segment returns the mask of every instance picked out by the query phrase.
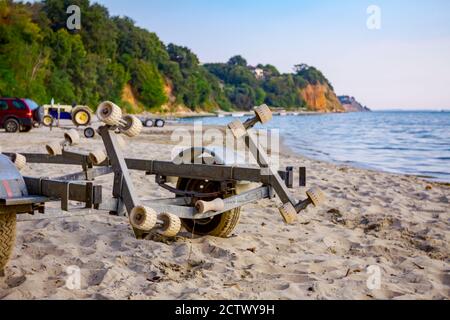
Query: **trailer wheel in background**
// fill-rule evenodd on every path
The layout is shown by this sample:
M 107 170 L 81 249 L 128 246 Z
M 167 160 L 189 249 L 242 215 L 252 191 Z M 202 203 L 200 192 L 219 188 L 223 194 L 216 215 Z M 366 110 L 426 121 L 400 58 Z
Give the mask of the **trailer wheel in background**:
M 157 119 L 155 122 L 155 126 L 159 128 L 163 128 L 165 125 L 165 121 L 162 119 Z
M 86 126 L 90 124 L 92 116 L 91 117 L 91 112 L 88 108 L 84 107 L 76 107 L 72 112 L 72 122 L 77 126 Z
M 91 127 L 89 127 L 84 130 L 84 134 L 85 138 L 90 139 L 94 138 L 96 134 L 95 130 Z
M 54 122 L 54 118 L 50 115 L 45 115 L 42 120 L 42 124 L 46 127 L 48 127 L 52 126 L 53 122 Z
M 13 251 L 16 237 L 16 214 L 14 213 L 4 214 L 0 213 L 0 273 L 2 273 L 9 260 Z
M 181 219 L 182 224 L 188 232 L 202 236 L 210 235 L 211 236 L 225 238 L 229 237 L 237 226 L 240 218 L 240 207 L 210 218 L 196 220 L 186 219 Z M 187 191 L 194 191 L 204 193 L 211 193 L 221 191 L 221 186 L 219 182 L 183 178 L 178 180 L 177 189 Z M 200 200 L 209 201 L 215 200 L 214 198 L 210 199 L 203 198 Z M 233 191 L 229 196 L 234 195 L 235 191 Z
M 147 127 L 152 127 L 154 126 L 154 122 L 153 119 L 146 119 L 144 122 L 144 126 Z

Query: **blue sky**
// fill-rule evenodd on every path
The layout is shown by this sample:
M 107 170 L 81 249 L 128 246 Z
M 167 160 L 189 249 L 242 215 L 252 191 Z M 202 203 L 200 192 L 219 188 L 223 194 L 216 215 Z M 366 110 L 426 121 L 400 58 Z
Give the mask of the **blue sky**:
M 416 109 L 450 109 L 450 0 L 370 0 L 277 0 L 96 0 L 108 8 L 112 15 L 130 16 L 140 26 L 157 33 L 164 42 L 188 46 L 197 54 L 202 62 L 226 62 L 232 55 L 241 54 L 252 64 L 271 63 L 284 72 L 290 72 L 295 64 L 304 62 L 317 67 L 329 78 L 337 93 L 353 95 L 363 103 L 375 109 L 401 108 Z M 371 5 L 377 5 L 381 10 L 381 30 L 371 30 L 367 28 L 367 8 Z

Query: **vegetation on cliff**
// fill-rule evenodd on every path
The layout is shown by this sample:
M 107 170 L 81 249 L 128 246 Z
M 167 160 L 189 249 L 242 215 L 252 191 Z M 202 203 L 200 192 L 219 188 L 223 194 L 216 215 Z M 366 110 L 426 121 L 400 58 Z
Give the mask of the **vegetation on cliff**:
M 332 112 L 340 107 L 331 85 L 318 69 L 303 64 L 296 66 L 293 73 L 282 74 L 272 65 L 249 66 L 246 60 L 240 56 L 233 57 L 227 63 L 201 64 L 197 56 L 188 48 L 173 44 L 165 45 L 156 34 L 136 26 L 129 17 L 111 17 L 105 7 L 87 0 L 46 0 L 29 4 L 20 3 L 9 0 L 0 0 L 0 96 L 30 97 L 41 103 L 48 103 L 52 98 L 63 103 L 76 103 L 96 106 L 101 100 L 111 100 L 125 105 L 129 111 L 136 110 L 133 105 L 138 104 L 141 108 L 153 111 L 166 110 L 168 106 L 184 106 L 192 110 L 228 110 L 237 109 L 250 110 L 253 106 L 265 103 L 271 106 L 293 109 L 300 108 Z M 66 28 L 68 16 L 66 9 L 71 5 L 79 5 L 82 15 L 82 25 L 80 30 L 71 31 Z M 317 90 L 320 97 L 315 96 Z

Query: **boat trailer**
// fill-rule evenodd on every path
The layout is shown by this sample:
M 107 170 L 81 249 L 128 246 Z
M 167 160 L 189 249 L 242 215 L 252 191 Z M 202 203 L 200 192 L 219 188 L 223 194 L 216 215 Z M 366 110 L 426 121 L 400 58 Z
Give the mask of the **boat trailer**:
M 64 140 L 46 145 L 47 154 L 24 154 L 8 153 L 0 154 L 0 274 L 10 258 L 15 243 L 16 227 L 16 215 L 21 214 L 45 214 L 45 202 L 61 201 L 61 211 L 70 211 L 70 201 L 84 203 L 86 209 L 106 211 L 113 215 L 127 217 L 137 239 L 145 239 L 149 234 L 157 233 L 165 237 L 176 237 L 183 227 L 190 233 L 202 236 L 229 237 L 239 222 L 241 206 L 265 199 L 272 199 L 278 196 L 282 203 L 278 210 L 286 224 L 294 224 L 298 214 L 310 205 L 318 206 L 326 198 L 321 190 L 315 187 L 306 192 L 307 198 L 297 202 L 288 189 L 293 187 L 293 170 L 278 171 L 270 167 L 269 156 L 259 144 L 253 128 L 258 123 L 265 124 L 271 120 L 273 114 L 265 104 L 255 109 L 255 116 L 243 123 L 239 119 L 227 125 L 235 139 L 243 139 L 247 148 L 257 161 L 259 167 L 228 165 L 211 150 L 204 148 L 190 148 L 180 153 L 176 161 L 143 160 L 125 158 L 122 150 L 123 142 L 121 135 L 132 137 L 139 135 L 143 125 L 138 118 L 128 115 L 123 116 L 120 107 L 108 101 L 101 103 L 97 110 L 97 116 L 104 124 L 97 130 L 103 141 L 104 149 L 89 153 L 71 152 L 69 147 L 78 144 L 80 139 L 75 130 L 65 131 Z M 139 200 L 129 170 L 141 171 L 150 176 L 154 176 L 158 186 L 170 192 L 175 196 L 167 199 Z M 19 172 L 28 163 L 71 165 L 81 167 L 81 171 L 56 178 L 24 177 Z M 94 183 L 97 177 L 114 174 L 112 197 L 103 195 L 102 186 Z

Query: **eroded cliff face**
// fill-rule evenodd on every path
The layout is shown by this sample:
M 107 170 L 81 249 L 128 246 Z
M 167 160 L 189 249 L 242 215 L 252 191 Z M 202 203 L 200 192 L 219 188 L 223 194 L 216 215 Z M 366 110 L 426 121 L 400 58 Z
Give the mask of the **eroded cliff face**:
M 313 111 L 322 112 L 344 112 L 344 108 L 339 101 L 334 91 L 326 84 L 321 84 L 319 83 L 315 85 L 309 83 L 306 88 L 300 89 L 300 93 L 302 97 L 306 102 L 309 110 Z
M 348 96 L 339 96 L 338 98 L 341 103 L 343 106 L 345 111 L 348 112 L 370 112 L 371 110 L 357 101 L 354 97 Z

